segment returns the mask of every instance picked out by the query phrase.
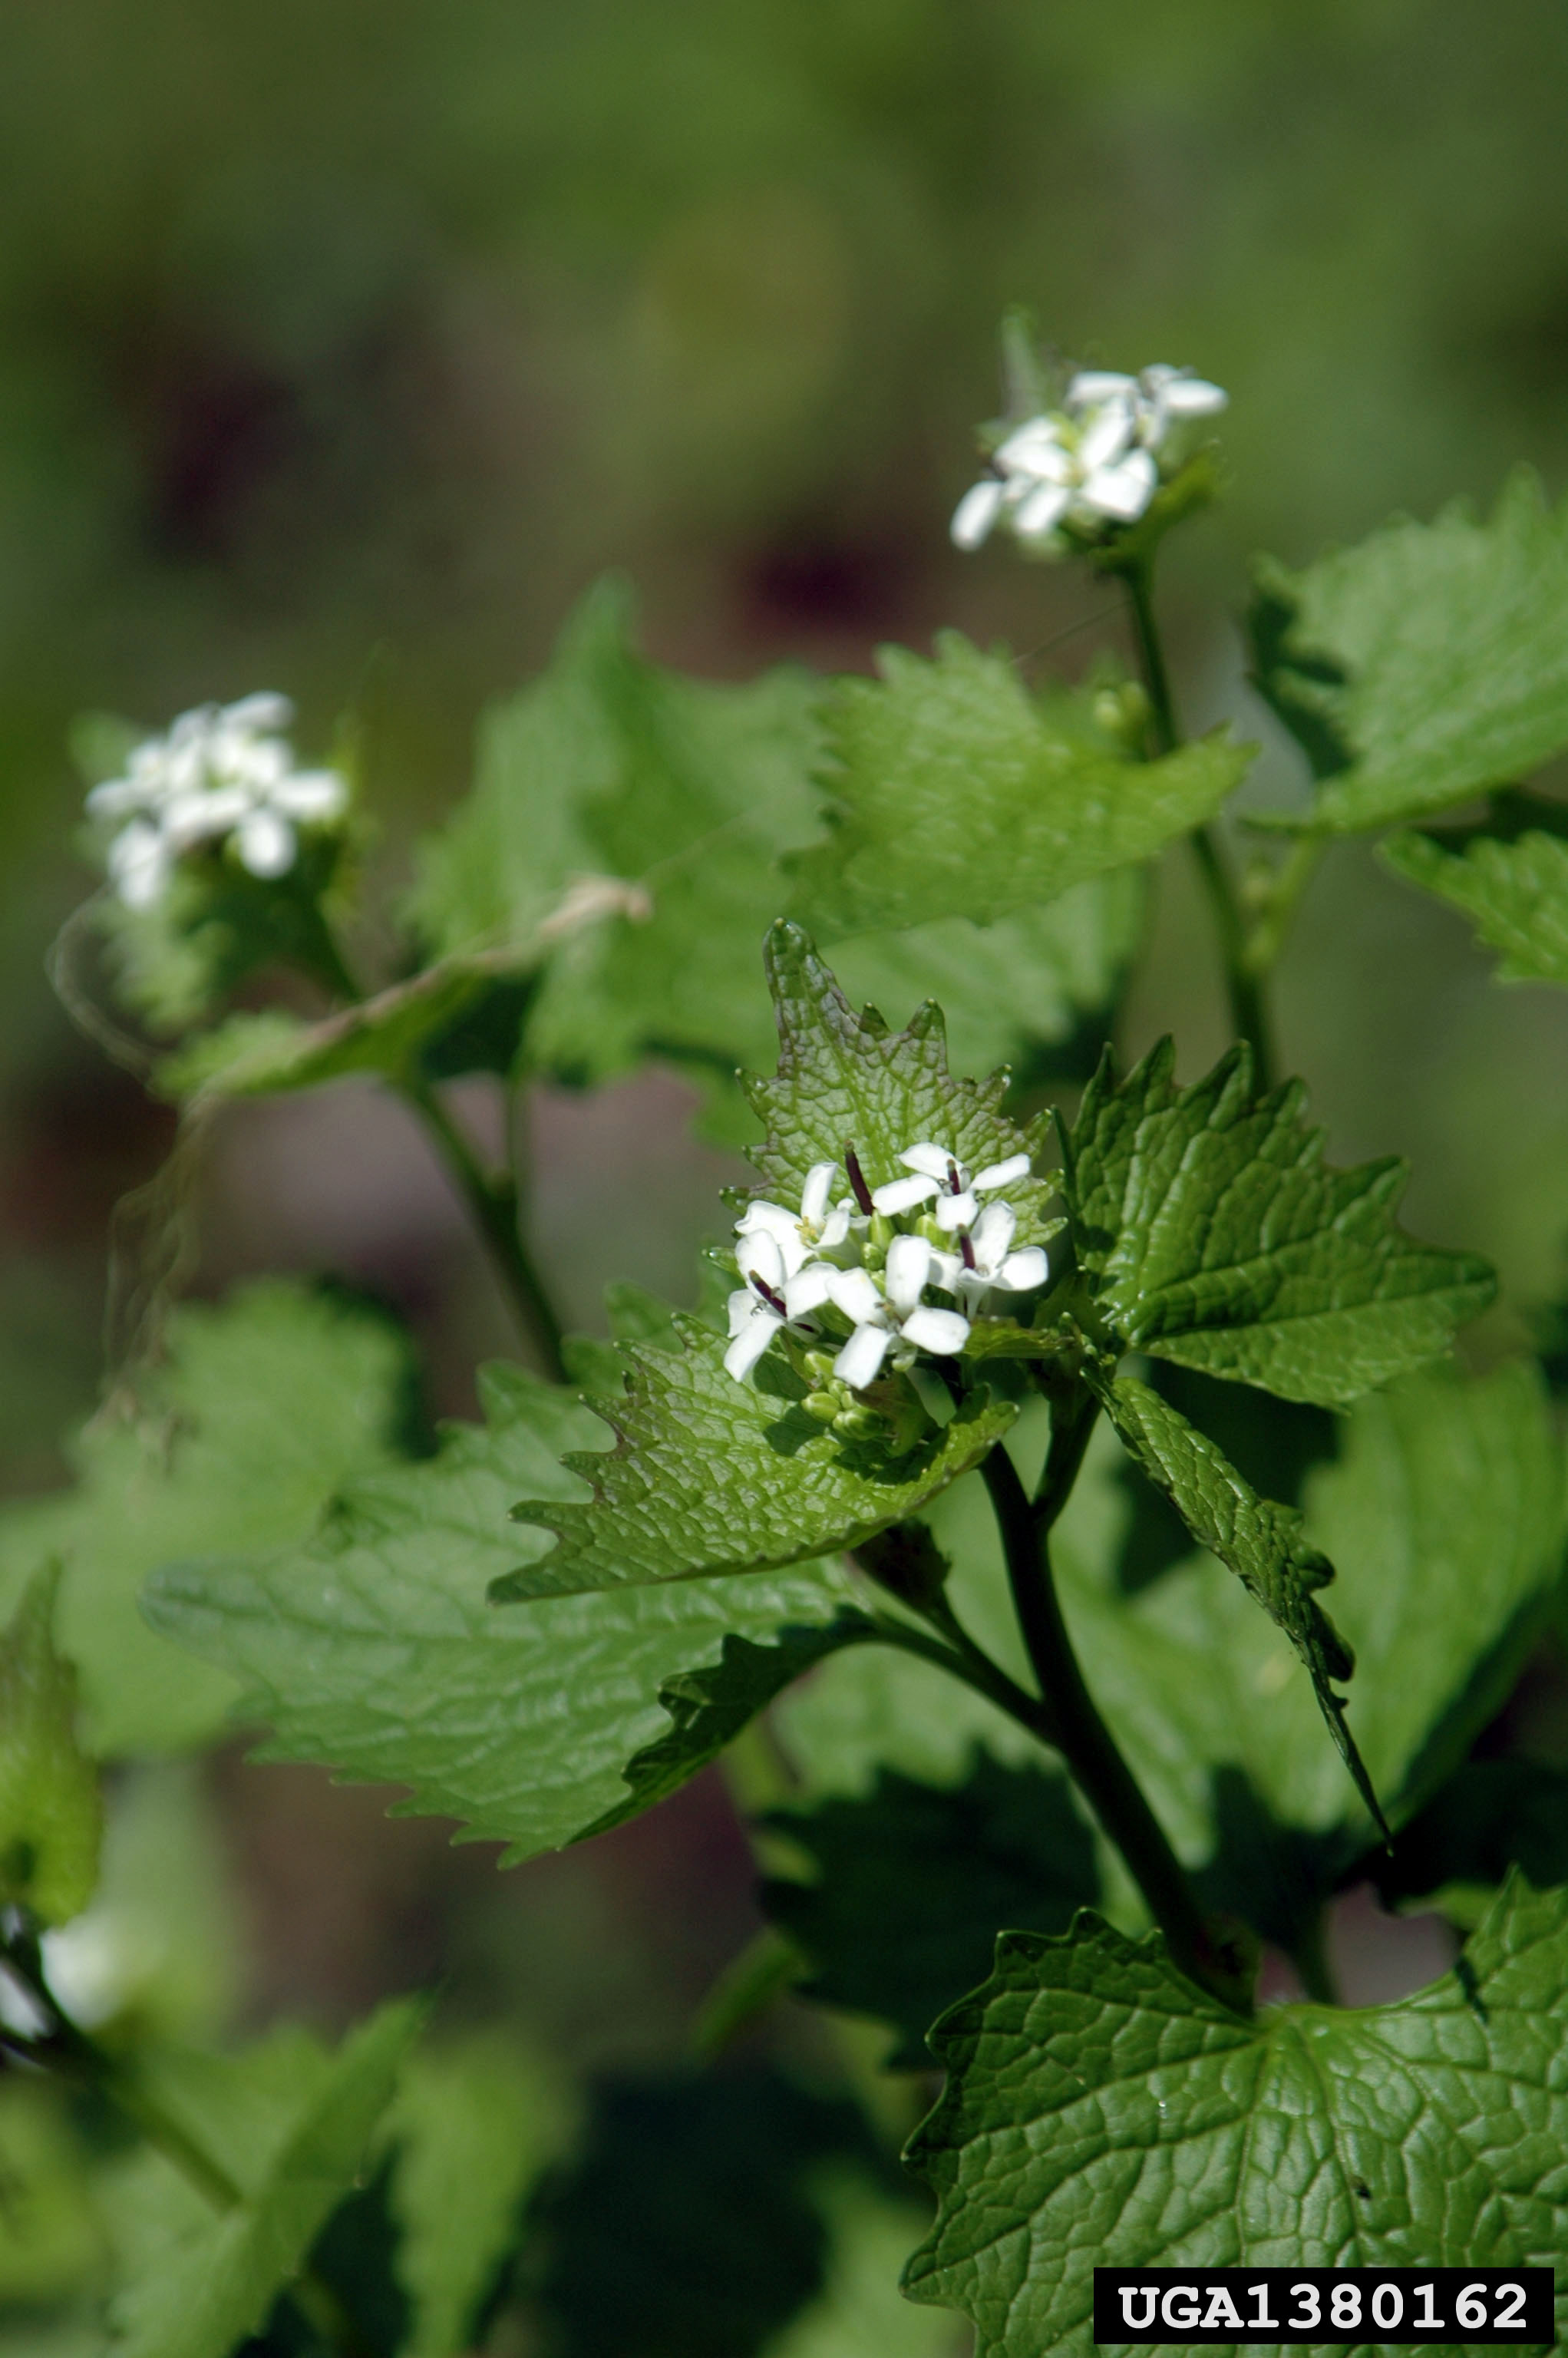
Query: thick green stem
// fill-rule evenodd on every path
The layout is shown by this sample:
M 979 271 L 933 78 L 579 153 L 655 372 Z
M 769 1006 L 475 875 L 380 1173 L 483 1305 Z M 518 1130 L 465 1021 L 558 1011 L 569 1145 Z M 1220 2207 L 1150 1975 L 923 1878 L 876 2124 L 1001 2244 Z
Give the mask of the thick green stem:
M 1236 1983 L 1210 1934 L 1180 1862 L 1087 1692 L 1063 1617 L 1050 1562 L 1046 1498 L 1035 1510 L 1004 1447 L 998 1444 L 981 1466 L 1000 1532 L 1011 1593 L 1029 1656 L 1054 1730 L 1053 1739 L 1109 1839 L 1116 1844 L 1181 1969 L 1230 2007 L 1240 2002 Z M 1069 1411 L 1066 1424 L 1087 1429 L 1072 1440 L 1080 1459 L 1091 1414 Z M 1057 1512 L 1065 1492 L 1050 1499 Z
M 473 1217 L 522 1325 L 552 1382 L 567 1382 L 562 1329 L 547 1293 L 521 1237 L 519 1192 L 512 1176 L 491 1176 L 482 1170 L 472 1149 L 430 1085 L 416 1076 L 404 1081 L 404 1094 L 423 1117 Z
M 1218 940 L 1232 1028 L 1251 1048 L 1258 1086 L 1271 1087 L 1275 1070 L 1270 1022 L 1259 972 L 1249 954 L 1248 933 L 1238 894 L 1225 855 L 1212 828 L 1199 826 L 1190 838 Z M 1183 741 L 1153 606 L 1152 574 L 1146 562 L 1129 565 L 1122 575 L 1127 588 L 1135 644 L 1149 704 L 1154 752 L 1162 756 L 1173 752 Z

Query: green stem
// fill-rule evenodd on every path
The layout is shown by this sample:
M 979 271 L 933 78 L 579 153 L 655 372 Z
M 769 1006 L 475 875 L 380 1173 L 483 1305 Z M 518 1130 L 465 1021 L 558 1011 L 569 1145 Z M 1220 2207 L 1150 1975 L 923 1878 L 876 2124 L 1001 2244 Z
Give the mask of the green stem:
M 1108 1837 L 1116 1844 L 1181 1969 L 1228 2006 L 1239 2005 L 1236 1982 L 1212 1939 L 1190 1886 L 1162 1829 L 1088 1693 L 1062 1614 L 1049 1556 L 1048 1528 L 1065 1496 L 1060 1486 L 1070 1447 L 1081 1457 L 1093 1411 L 1068 1412 L 1066 1425 L 1086 1429 L 1064 1448 L 1056 1484 L 1034 1509 L 1003 1445 L 994 1446 L 980 1466 L 1000 1532 L 1013 1601 L 1031 1660 L 1055 1731 L 1054 1740 Z
M 1244 954 L 1249 970 L 1261 980 L 1278 960 L 1294 912 L 1327 847 L 1324 837 L 1306 833 L 1297 838 L 1287 856 L 1270 875 L 1262 898 L 1262 907 L 1247 938 Z
M 470 1144 L 428 1083 L 412 1075 L 404 1076 L 403 1092 L 426 1122 L 473 1217 L 513 1304 L 520 1324 L 553 1383 L 568 1381 L 563 1350 L 563 1331 L 543 1283 L 521 1237 L 519 1191 L 512 1175 L 491 1176 L 482 1170 Z
M 225 2213 L 239 2207 L 245 2198 L 239 2183 L 189 2133 L 157 2104 L 135 2076 L 66 2015 L 47 1985 L 36 1937 L 15 1930 L 0 1942 L 0 1956 L 46 2018 L 48 2029 L 36 2039 L 5 2033 L 4 2044 L 36 2066 L 95 2091 L 117 2109 L 215 2211 Z M 313 2269 L 307 2267 L 287 2286 L 287 2295 L 333 2358 L 374 2358 L 372 2350 L 336 2293 Z
M 1249 957 L 1247 928 L 1226 857 L 1212 828 L 1200 825 L 1190 838 L 1218 942 L 1233 1031 L 1251 1048 L 1255 1077 L 1260 1088 L 1271 1087 L 1275 1070 L 1270 1023 L 1260 977 Z M 1183 741 L 1153 605 L 1152 572 L 1144 560 L 1123 568 L 1137 655 L 1149 702 L 1154 752 L 1161 757 L 1175 752 Z

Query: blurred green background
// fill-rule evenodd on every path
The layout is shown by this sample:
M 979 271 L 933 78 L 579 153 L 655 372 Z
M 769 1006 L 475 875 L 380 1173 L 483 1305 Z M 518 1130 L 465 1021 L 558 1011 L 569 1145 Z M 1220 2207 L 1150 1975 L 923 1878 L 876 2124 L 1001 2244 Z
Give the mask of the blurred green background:
M 171 1123 L 70 1029 L 41 977 L 50 934 L 91 882 L 70 849 L 81 791 L 64 751 L 71 715 L 102 707 L 159 727 L 181 707 L 273 686 L 296 697 L 309 757 L 348 708 L 362 718 L 389 884 L 415 830 L 461 790 L 476 710 L 542 661 L 570 600 L 606 566 L 635 579 L 652 652 L 706 674 L 739 677 L 784 654 L 845 669 L 947 623 L 1077 666 L 1105 586 L 948 547 L 946 517 L 972 474 L 974 425 L 996 409 L 995 323 L 1020 298 L 1066 352 L 1119 367 L 1187 362 L 1228 386 L 1229 503 L 1171 551 L 1163 593 L 1191 718 L 1245 702 L 1236 613 L 1254 546 L 1298 562 L 1400 507 L 1426 514 L 1455 492 L 1487 500 L 1516 459 L 1568 480 L 1568 25 L 1559 0 L 1184 0 L 1092 6 L 1038 0 L 4 0 L 0 116 L 0 1445 L 12 1490 L 59 1479 L 58 1432 L 95 1401 L 109 1213 L 168 1151 Z M 1280 981 L 1286 1055 L 1310 1077 L 1336 1155 L 1412 1154 L 1411 1225 L 1495 1256 L 1521 1300 L 1552 1291 L 1568 1214 L 1568 1014 L 1545 991 L 1498 991 L 1457 925 L 1348 849 L 1318 884 Z M 233 1118 L 210 1152 L 198 1291 L 265 1265 L 334 1271 L 395 1299 L 427 1345 L 432 1408 L 463 1410 L 473 1355 L 508 1347 L 507 1329 L 426 1152 L 395 1112 L 353 1092 Z M 256 1933 L 255 2000 L 340 2014 L 452 1958 L 519 1957 L 487 1915 L 487 1865 L 308 1774 L 228 1766 L 223 1790 Z M 598 1852 L 531 1870 L 527 1951 L 539 2014 L 596 2058 L 671 2052 L 696 1996 L 752 1923 L 744 1845 L 708 1787 Z M 550 1096 L 536 1109 L 542 1247 L 582 1320 L 611 1274 L 687 1293 L 724 1159 L 687 1140 L 682 1090 L 657 1075 L 592 1100 Z M 1154 953 L 1128 1015 L 1128 1044 L 1175 1027 L 1189 1073 L 1222 1041 L 1212 966 L 1184 868 L 1170 863 Z

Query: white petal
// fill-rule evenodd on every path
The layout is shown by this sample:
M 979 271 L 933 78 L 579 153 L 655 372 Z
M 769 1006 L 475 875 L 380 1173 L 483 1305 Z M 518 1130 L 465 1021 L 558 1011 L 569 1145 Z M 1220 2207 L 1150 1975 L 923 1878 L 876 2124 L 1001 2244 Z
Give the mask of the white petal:
M 931 1255 L 931 1265 L 926 1282 L 950 1292 L 955 1290 L 965 1272 L 960 1256 L 933 1249 Z
M 1031 1247 L 1011 1255 L 1002 1262 L 994 1282 L 1009 1290 L 1016 1292 L 1030 1291 L 1045 1284 L 1048 1271 L 1047 1257 L 1044 1249 L 1038 1247 Z
M 149 798 L 145 785 L 135 778 L 125 777 L 103 781 L 91 789 L 84 799 L 88 812 L 112 817 L 120 817 L 141 809 Z
M 1162 390 L 1162 406 L 1173 417 L 1195 417 L 1216 414 L 1227 406 L 1229 397 L 1222 388 L 1205 381 L 1177 374 Z
M 973 1193 L 966 1191 L 957 1195 L 943 1194 L 935 1206 L 935 1218 L 940 1228 L 948 1231 L 969 1225 L 975 1218 L 978 1208 L 977 1199 Z
M 1127 374 L 1105 371 L 1080 371 L 1075 374 L 1067 388 L 1065 398 L 1068 407 L 1084 408 L 1109 401 L 1131 399 L 1137 393 L 1137 380 Z
M 948 1149 L 930 1141 L 921 1141 L 902 1152 L 899 1159 L 911 1170 L 944 1184 L 947 1180 L 949 1165 L 955 1159 Z
M 902 1324 L 902 1338 L 926 1351 L 946 1356 L 961 1350 L 970 1333 L 969 1322 L 957 1312 L 922 1304 Z
M 723 1362 L 726 1371 L 736 1379 L 743 1379 L 766 1350 L 774 1335 L 783 1326 L 784 1321 L 762 1303 L 755 1302 L 750 1323 L 730 1344 Z
M 1065 486 L 1044 486 L 1032 493 L 1020 506 L 1014 521 L 1014 531 L 1025 537 L 1041 536 L 1054 529 L 1068 507 L 1072 494 Z
M 1076 453 L 1082 468 L 1091 474 L 1119 458 L 1132 438 L 1136 416 L 1130 402 L 1116 402 L 1090 413 Z
M 905 1179 L 892 1181 L 874 1190 L 871 1198 L 874 1209 L 889 1216 L 903 1213 L 929 1201 L 937 1192 L 938 1183 L 931 1178 L 913 1176 Z
M 844 1199 L 822 1222 L 818 1238 L 819 1249 L 826 1252 L 835 1249 L 843 1243 L 849 1235 L 853 1206 L 852 1199 Z
M 1134 449 L 1113 467 L 1101 468 L 1086 481 L 1080 497 L 1088 506 L 1115 520 L 1130 521 L 1141 514 L 1153 491 L 1157 478 L 1154 460 L 1146 449 Z
M 740 1238 L 736 1248 L 737 1265 L 743 1276 L 755 1276 L 775 1292 L 783 1291 L 787 1273 L 778 1239 L 765 1229 L 759 1229 Z
M 184 790 L 168 798 L 162 812 L 162 825 L 172 845 L 178 849 L 225 835 L 252 817 L 254 806 L 243 788 Z
M 1062 427 L 1049 418 L 1039 417 L 1019 428 L 995 451 L 995 462 L 1008 473 L 1047 482 L 1059 482 L 1068 479 L 1073 470 L 1073 459 L 1062 438 Z
M 1000 1202 L 987 1205 L 973 1226 L 972 1241 L 978 1263 L 985 1271 L 994 1271 L 1007 1255 L 1016 1227 L 1016 1215 L 1011 1206 Z
M 765 1199 L 756 1199 L 747 1205 L 736 1227 L 736 1234 L 745 1236 L 763 1233 L 771 1235 L 778 1244 L 798 1233 L 797 1217 L 784 1207 Z
M 971 552 L 983 543 L 997 520 L 1005 496 L 1004 485 L 999 479 L 988 478 L 975 484 L 964 496 L 954 514 L 950 526 L 950 536 L 957 547 Z
M 270 795 L 275 806 L 292 818 L 308 822 L 324 822 L 340 817 L 348 805 L 348 788 L 341 775 L 330 770 L 290 772 L 276 782 Z
M 888 1249 L 886 1268 L 887 1298 L 900 1314 L 913 1311 L 929 1277 L 933 1250 L 925 1238 L 911 1236 L 895 1237 Z
M 209 707 L 201 708 L 203 717 L 243 731 L 276 731 L 287 729 L 294 717 L 294 708 L 288 697 L 276 692 L 263 691 L 253 694 L 222 708 Z
M 276 813 L 265 809 L 256 812 L 245 819 L 238 830 L 238 849 L 243 865 L 254 875 L 261 879 L 272 879 L 286 873 L 295 861 L 296 839 L 292 826 Z
M 834 1374 L 853 1390 L 863 1389 L 876 1379 L 892 1339 L 888 1330 L 875 1325 L 862 1325 L 858 1326 L 838 1353 L 834 1363 Z
M 971 1184 L 978 1192 L 990 1192 L 1028 1176 L 1031 1170 L 1031 1156 L 1022 1152 L 984 1168 L 976 1174 Z
M 816 1228 L 821 1223 L 827 1211 L 833 1182 L 838 1167 L 832 1162 L 821 1162 L 812 1165 L 807 1174 L 802 1194 L 800 1217 L 802 1221 Z
M 842 1313 L 860 1325 L 879 1316 L 882 1309 L 881 1296 L 871 1277 L 864 1269 L 857 1268 L 843 1271 L 828 1271 L 828 1297 Z
M 145 821 L 134 821 L 109 846 L 105 860 L 108 872 L 125 905 L 138 909 L 149 907 L 160 897 L 167 884 L 172 862 L 169 851 L 159 830 Z
M 806 1314 L 830 1298 L 830 1279 L 835 1273 L 820 1263 L 811 1263 L 788 1280 L 784 1292 L 786 1312 L 791 1319 Z
M 732 1338 L 750 1325 L 752 1308 L 759 1305 L 759 1299 L 751 1287 L 745 1286 L 730 1291 L 727 1298 L 728 1332 Z

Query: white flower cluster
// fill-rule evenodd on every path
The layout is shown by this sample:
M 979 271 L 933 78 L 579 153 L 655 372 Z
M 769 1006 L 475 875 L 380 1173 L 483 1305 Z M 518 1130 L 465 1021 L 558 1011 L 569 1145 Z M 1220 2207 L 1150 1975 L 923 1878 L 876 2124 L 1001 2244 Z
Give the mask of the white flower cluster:
M 900 1157 L 911 1174 L 870 1190 L 851 1147 L 843 1163 L 817 1163 L 807 1174 L 798 1214 L 765 1199 L 751 1203 L 736 1228 L 735 1258 L 743 1284 L 730 1295 L 727 1372 L 741 1380 L 785 1328 L 807 1344 L 832 1343 L 831 1378 L 851 1392 L 875 1381 L 886 1362 L 905 1368 L 922 1353 L 949 1357 L 967 1344 L 973 1318 L 992 1289 L 1022 1293 L 1040 1288 L 1047 1277 L 1047 1256 L 1039 1246 L 1012 1250 L 1018 1215 L 1006 1201 L 979 1202 L 1029 1174 L 1031 1158 L 1023 1152 L 970 1174 L 945 1146 L 922 1141 Z M 847 1173 L 851 1191 L 832 1199 Z M 927 1302 L 928 1291 L 946 1295 L 947 1303 Z
M 1104 371 L 1077 371 L 1067 384 L 1061 409 L 1035 416 L 1013 430 L 994 452 L 990 472 L 967 492 L 954 515 L 950 535 L 958 547 L 972 551 L 1000 523 L 1034 553 L 1065 554 L 1064 526 L 1096 534 L 1106 523 L 1127 525 L 1143 514 L 1160 481 L 1160 457 L 1174 427 L 1223 410 L 1228 399 L 1223 389 L 1162 362 L 1132 376 Z
M 165 735 L 146 739 L 132 752 L 124 775 L 97 785 L 86 798 L 91 816 L 122 824 L 109 840 L 105 857 L 109 878 L 128 907 L 148 908 L 161 897 L 180 856 L 198 844 L 233 838 L 238 858 L 252 875 L 265 879 L 284 875 L 295 863 L 300 825 L 328 826 L 342 817 L 349 800 L 345 781 L 332 770 L 299 771 L 282 732 L 292 722 L 293 707 L 282 695 L 260 692 L 226 707 L 206 705 L 178 716 Z

